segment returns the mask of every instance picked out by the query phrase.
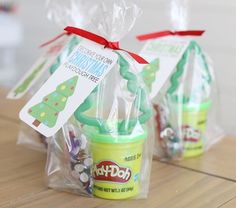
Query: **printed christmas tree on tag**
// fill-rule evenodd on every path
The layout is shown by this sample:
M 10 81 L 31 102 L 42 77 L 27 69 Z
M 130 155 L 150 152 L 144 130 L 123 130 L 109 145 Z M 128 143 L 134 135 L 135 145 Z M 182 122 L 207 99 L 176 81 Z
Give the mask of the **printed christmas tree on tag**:
M 44 97 L 43 101 L 40 103 L 30 108 L 28 112 L 31 116 L 35 118 L 33 125 L 37 127 L 42 123 L 48 127 L 51 128 L 55 126 L 59 113 L 64 110 L 68 97 L 69 97 L 73 94 L 78 80 L 78 76 L 75 76 L 65 81 L 59 85 L 58 86 L 55 91 Z
M 14 90 L 14 93 L 16 97 L 18 94 L 23 92 L 28 88 L 32 81 L 38 74 L 43 68 L 46 62 L 45 60 L 44 62 L 43 62 L 37 66 L 29 76 L 25 79 L 21 85 Z
M 78 108 L 97 86 L 99 83 L 115 65 L 118 59 L 118 55 L 109 49 L 105 49 L 94 43 L 85 39 L 83 39 L 73 50 L 71 53 L 52 75 L 25 105 L 20 112 L 20 119 L 37 131 L 47 137 L 51 137 L 53 135 L 62 127 Z

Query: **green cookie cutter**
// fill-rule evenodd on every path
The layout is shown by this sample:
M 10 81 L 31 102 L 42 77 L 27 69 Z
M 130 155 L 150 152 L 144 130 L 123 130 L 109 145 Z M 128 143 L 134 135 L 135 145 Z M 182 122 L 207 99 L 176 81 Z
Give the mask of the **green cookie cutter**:
M 156 78 L 156 74 L 159 70 L 160 66 L 160 59 L 158 58 L 153 59 L 149 64 L 148 64 L 144 66 L 140 74 L 143 79 L 145 84 L 149 91 L 152 91 L 152 84 L 155 82 Z
M 49 67 L 49 71 L 52 75 L 55 72 L 65 59 L 65 58 L 69 56 L 75 47 L 76 46 L 79 44 L 80 40 L 78 37 L 74 36 L 73 36 L 69 43 L 68 42 L 68 46 L 64 50 L 66 51 L 64 51 L 58 56 L 57 57 L 55 63 L 51 65 L 50 69 Z
M 173 73 L 170 79 L 170 82 L 171 84 L 167 91 L 167 95 L 171 96 L 171 98 L 177 101 L 179 101 L 179 97 L 177 95 L 175 96 L 173 95 L 178 88 L 180 83 L 179 83 L 178 79 L 182 76 L 184 71 L 184 67 L 186 64 L 190 55 L 190 53 L 193 49 L 196 53 L 196 54 L 200 56 L 201 57 L 197 60 L 201 62 L 201 65 L 204 71 L 205 71 L 205 76 L 202 72 L 202 77 L 208 85 L 210 85 L 212 81 L 211 72 L 210 74 L 209 68 L 207 63 L 206 58 L 202 51 L 200 47 L 195 41 L 191 41 L 188 47 L 184 53 L 181 59 L 177 64 L 175 73 Z M 183 96 L 183 98 L 182 102 L 184 103 L 188 103 L 190 100 L 190 98 L 185 96 Z M 202 89 L 204 89 L 204 86 L 202 86 Z
M 146 91 L 140 87 L 138 81 L 138 77 L 133 73 L 129 71 L 129 63 L 118 53 L 117 53 L 119 57 L 118 62 L 120 68 L 119 72 L 122 77 L 127 80 L 127 88 L 131 93 L 136 95 L 135 107 L 140 109 L 138 110 L 143 113 L 136 118 L 132 118 L 128 120 L 124 119 L 117 122 L 118 130 L 119 135 L 127 135 L 135 126 L 138 122 L 141 124 L 145 124 L 152 114 L 152 111 L 147 102 L 147 98 Z M 106 120 L 99 118 L 90 117 L 84 114 L 85 111 L 89 110 L 92 106 L 94 102 L 94 97 L 99 87 L 96 87 L 93 91 L 77 109 L 74 114 L 76 119 L 83 124 L 96 127 L 101 134 L 108 134 L 112 132 Z

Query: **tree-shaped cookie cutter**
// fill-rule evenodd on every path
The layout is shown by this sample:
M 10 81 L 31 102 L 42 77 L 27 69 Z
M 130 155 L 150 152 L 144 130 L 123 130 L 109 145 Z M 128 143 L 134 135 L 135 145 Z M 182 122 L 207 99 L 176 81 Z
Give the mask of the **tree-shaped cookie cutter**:
M 153 59 L 149 64 L 148 64 L 144 66 L 140 74 L 141 74 L 142 78 L 143 78 L 144 82 L 147 87 L 149 91 L 152 91 L 152 84 L 155 82 L 156 78 L 156 74 L 159 70 L 160 66 L 160 59 L 158 58 Z
M 179 101 L 179 97 L 178 96 L 174 96 L 174 94 L 179 87 L 180 84 L 178 79 L 183 75 L 184 70 L 185 66 L 188 61 L 191 51 L 195 51 L 196 54 L 202 68 L 202 74 L 201 72 L 202 80 L 203 78 L 205 84 L 201 86 L 201 89 L 204 90 L 206 85 L 210 86 L 211 82 L 212 82 L 212 78 L 207 61 L 205 56 L 200 47 L 195 41 L 191 41 L 188 47 L 184 53 L 181 59 L 178 63 L 176 67 L 176 70 L 172 75 L 170 79 L 170 86 L 167 91 L 167 95 L 174 99 L 178 102 Z M 190 98 L 183 95 L 182 103 L 188 103 L 190 100 Z M 205 71 L 205 75 L 204 73 Z
M 71 40 L 69 41 L 68 46 L 67 45 L 65 50 L 64 48 L 65 52 L 64 50 L 60 55 L 58 55 L 55 61 L 55 63 L 50 66 L 49 71 L 52 75 L 62 63 L 65 58 L 63 57 L 68 57 L 71 53 L 75 47 L 77 45 L 78 45 L 81 39 L 76 36 L 73 36 Z
M 118 53 L 118 63 L 120 68 L 119 70 L 121 77 L 127 80 L 127 87 L 128 91 L 135 95 L 136 95 L 135 103 L 135 107 L 138 108 L 141 113 L 138 117 L 134 118 L 119 120 L 117 124 L 118 128 L 118 134 L 129 134 L 130 130 L 134 128 L 137 123 L 143 124 L 147 122 L 147 120 L 151 117 L 152 113 L 151 109 L 146 101 L 147 101 L 147 97 L 145 89 L 140 87 L 138 81 L 138 77 L 133 73 L 128 70 L 130 66 L 126 59 Z M 74 114 L 76 119 L 83 124 L 91 126 L 97 127 L 101 134 L 108 134 L 112 132 L 106 120 L 99 118 L 90 117 L 84 114 L 85 111 L 89 110 L 92 106 L 94 102 L 94 98 L 98 89 L 96 87 L 93 91 L 77 109 Z

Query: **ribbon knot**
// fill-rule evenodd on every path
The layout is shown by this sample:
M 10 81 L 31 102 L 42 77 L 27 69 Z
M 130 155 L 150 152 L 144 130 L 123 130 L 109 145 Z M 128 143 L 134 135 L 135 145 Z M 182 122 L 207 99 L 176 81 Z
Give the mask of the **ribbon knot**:
M 113 42 L 107 41 L 107 42 L 104 47 L 105 48 L 110 48 L 114 50 L 118 50 L 119 48 L 119 42 Z
M 64 30 L 68 32 L 70 34 L 74 34 L 82 37 L 97 43 L 104 46 L 104 48 L 109 48 L 113 50 L 120 50 L 126 52 L 134 59 L 139 63 L 142 64 L 148 64 L 148 62 L 144 59 L 138 55 L 134 53 L 130 52 L 119 47 L 119 42 L 113 42 L 109 41 L 103 37 L 102 37 L 98 35 L 82 29 L 68 26 Z

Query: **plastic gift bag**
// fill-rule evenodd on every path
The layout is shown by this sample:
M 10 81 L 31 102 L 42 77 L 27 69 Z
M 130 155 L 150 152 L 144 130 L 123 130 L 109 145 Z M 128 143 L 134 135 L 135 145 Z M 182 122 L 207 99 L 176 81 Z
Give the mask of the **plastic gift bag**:
M 92 167 L 93 161 L 89 150 L 86 136 L 82 133 L 76 120 L 72 117 L 63 127 L 56 135 L 49 140 L 49 144 L 47 161 L 46 172 L 48 186 L 55 189 L 60 190 L 76 193 L 76 194 L 92 196 L 92 188 L 93 184 L 92 175 Z
M 148 51 L 157 55 L 148 65 L 143 68 L 141 73 L 150 91 L 154 108 L 155 108 L 156 132 L 157 137 L 156 142 L 155 154 L 161 159 L 178 159 L 194 157 L 200 155 L 224 136 L 224 131 L 219 127 L 218 120 L 219 113 L 217 108 L 218 102 L 218 95 L 215 76 L 211 61 L 194 39 L 186 36 L 201 35 L 203 31 L 179 31 L 175 32 L 165 31 L 164 32 L 152 33 L 152 40 L 149 41 L 141 53 L 147 60 L 150 55 Z M 149 39 L 150 35 L 139 36 L 139 39 Z M 177 37 L 171 37 L 173 34 Z M 161 81 L 163 85 L 160 86 Z
M 66 0 L 68 1 L 60 0 L 47 0 L 46 2 L 47 14 L 48 19 L 53 22 L 61 28 L 65 28 L 68 25 L 72 25 L 76 27 L 83 27 L 87 28 L 91 23 L 91 18 L 90 18 L 93 14 L 94 7 L 96 7 L 93 1 L 81 0 Z
M 224 132 L 220 125 L 220 120 L 219 99 L 217 88 L 217 81 L 212 62 L 199 44 L 195 40 L 193 36 L 197 36 L 201 35 L 203 31 L 192 30 L 190 25 L 191 15 L 189 12 L 189 1 L 177 0 L 173 0 L 166 2 L 162 2 L 165 15 L 159 16 L 157 20 L 163 28 L 171 28 L 171 31 L 164 31 L 145 35 L 140 39 L 147 40 L 140 54 L 151 63 L 143 68 L 141 73 L 149 90 L 153 105 L 155 109 L 156 133 L 156 145 L 154 153 L 159 159 L 166 160 L 176 160 L 193 157 L 200 155 L 218 141 L 223 138 Z M 162 21 L 164 17 L 167 21 Z
M 18 135 L 17 144 L 21 145 L 30 149 L 31 149 L 46 153 L 47 151 L 48 141 L 46 137 L 34 130 L 27 125 L 22 122 L 20 124 L 20 130 Z
M 94 196 L 109 199 L 144 198 L 148 195 L 149 179 L 151 167 L 153 143 L 153 123 L 150 119 L 152 111 L 143 81 L 139 74 L 133 59 L 126 53 L 116 50 L 118 57 L 117 64 L 77 109 L 73 116 L 54 137 L 49 144 L 47 164 L 46 169 L 47 181 L 49 187 L 88 196 Z M 90 30 L 100 35 L 105 36 L 108 40 L 117 41 L 131 29 L 140 10 L 132 1 L 102 0 L 95 3 L 96 7 L 94 11 L 94 16 Z
M 90 18 L 85 18 L 85 10 L 87 17 L 89 17 L 89 13 L 93 8 L 90 1 L 72 0 L 68 1 L 52 0 L 48 0 L 46 4 L 47 8 L 47 12 L 48 18 L 52 21 L 57 25 L 62 28 L 69 24 L 70 25 L 80 26 L 86 27 L 89 23 Z M 70 54 L 75 47 L 80 42 L 80 38 L 78 36 L 68 35 L 63 36 L 57 36 L 58 40 L 48 41 L 42 48 L 43 51 L 53 51 L 58 50 L 58 53 L 56 53 L 54 60 L 50 65 L 47 65 L 47 69 L 45 69 L 38 79 L 30 88 L 27 94 L 30 98 L 42 85 L 56 70 L 64 61 Z M 21 124 L 17 144 L 19 144 L 35 150 L 46 152 L 47 143 L 47 139 L 42 135 L 36 132 L 26 125 L 22 123 Z M 18 93 L 25 89 L 30 81 L 25 81 L 22 85 L 18 87 L 19 90 L 16 89 Z M 35 75 L 39 71 L 38 69 L 35 73 L 31 73 L 28 77 L 34 79 Z M 63 47 L 62 51 L 59 47 Z

